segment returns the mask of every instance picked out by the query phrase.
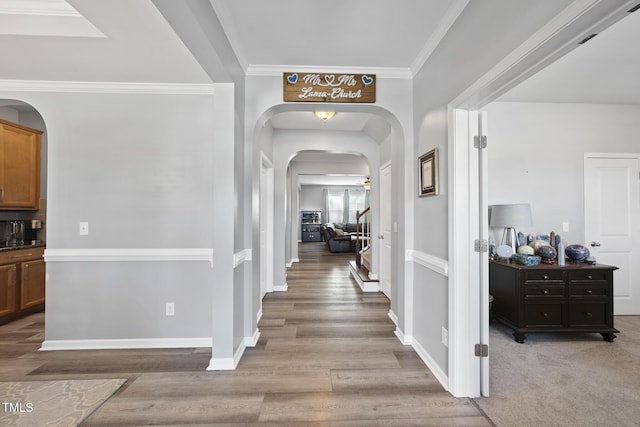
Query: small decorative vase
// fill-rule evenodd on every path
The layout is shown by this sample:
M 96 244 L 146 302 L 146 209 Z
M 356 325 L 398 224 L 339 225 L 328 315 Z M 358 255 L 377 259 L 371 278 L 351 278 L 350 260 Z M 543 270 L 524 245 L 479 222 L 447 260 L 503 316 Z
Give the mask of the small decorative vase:
M 565 249 L 566 256 L 570 262 L 581 262 L 589 257 L 590 253 L 586 247 L 582 245 L 572 244 L 573 245 L 568 245 Z

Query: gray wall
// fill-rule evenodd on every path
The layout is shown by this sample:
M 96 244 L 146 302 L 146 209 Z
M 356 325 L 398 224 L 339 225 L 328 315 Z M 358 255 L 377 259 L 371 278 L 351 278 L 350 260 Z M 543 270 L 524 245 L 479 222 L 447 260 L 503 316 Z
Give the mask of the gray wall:
M 48 196 L 48 251 L 70 250 L 81 253 L 108 248 L 147 248 L 152 249 L 211 248 L 215 236 L 213 230 L 219 215 L 227 206 L 218 205 L 212 194 L 216 183 L 212 172 L 216 146 L 211 136 L 213 110 L 212 95 L 93 93 L 0 93 L 0 97 L 23 100 L 34 106 L 42 115 L 47 126 L 49 147 Z M 219 277 L 206 261 L 155 261 L 96 262 L 68 259 L 63 262 L 47 262 L 46 340 L 212 337 L 212 291 Z M 176 316 L 165 317 L 165 304 L 168 300 L 175 302 Z M 79 221 L 88 221 L 90 233 L 87 237 L 78 235 Z
M 533 226 L 520 229 L 526 234 L 547 234 L 552 230 L 560 234 L 570 243 L 584 244 L 584 202 L 583 177 L 584 153 L 640 153 L 640 106 L 494 102 L 488 106 L 490 143 L 488 149 L 489 204 L 500 204 L 526 202 L 532 205 Z M 569 222 L 570 231 L 566 233 L 562 231 L 562 222 Z M 494 237 L 498 243 L 501 237 L 501 230 L 494 230 Z

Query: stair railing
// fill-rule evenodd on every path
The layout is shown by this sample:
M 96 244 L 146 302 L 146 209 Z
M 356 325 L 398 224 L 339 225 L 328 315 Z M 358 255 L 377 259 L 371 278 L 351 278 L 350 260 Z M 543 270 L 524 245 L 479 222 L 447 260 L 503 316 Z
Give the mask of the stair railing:
M 356 210 L 356 234 L 355 251 L 356 263 L 360 268 L 361 264 L 361 254 L 366 250 L 367 250 L 370 244 L 370 224 L 366 222 L 362 224 L 362 231 L 360 228 L 360 218 L 366 215 L 370 211 L 370 207 L 368 207 L 361 212 Z M 365 245 L 361 249 L 361 244 Z

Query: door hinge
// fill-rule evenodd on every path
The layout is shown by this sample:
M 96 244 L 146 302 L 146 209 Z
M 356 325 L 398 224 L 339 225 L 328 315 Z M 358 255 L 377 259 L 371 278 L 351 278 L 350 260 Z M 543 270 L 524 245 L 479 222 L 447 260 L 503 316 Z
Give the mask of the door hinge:
M 480 253 L 488 252 L 488 241 L 486 240 L 482 240 L 476 239 L 474 242 L 474 251 L 477 252 L 482 252 Z
M 474 148 L 483 149 L 487 147 L 487 137 L 485 136 L 474 136 Z
M 475 347 L 475 356 L 478 357 L 488 357 L 488 345 L 484 344 L 476 344 Z

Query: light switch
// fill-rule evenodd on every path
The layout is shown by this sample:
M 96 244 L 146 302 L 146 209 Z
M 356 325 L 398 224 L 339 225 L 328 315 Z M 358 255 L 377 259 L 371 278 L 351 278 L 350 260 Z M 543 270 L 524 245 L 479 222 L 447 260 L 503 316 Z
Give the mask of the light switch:
M 89 226 L 88 222 L 80 222 L 79 227 L 79 234 L 82 235 L 88 235 L 89 233 Z

